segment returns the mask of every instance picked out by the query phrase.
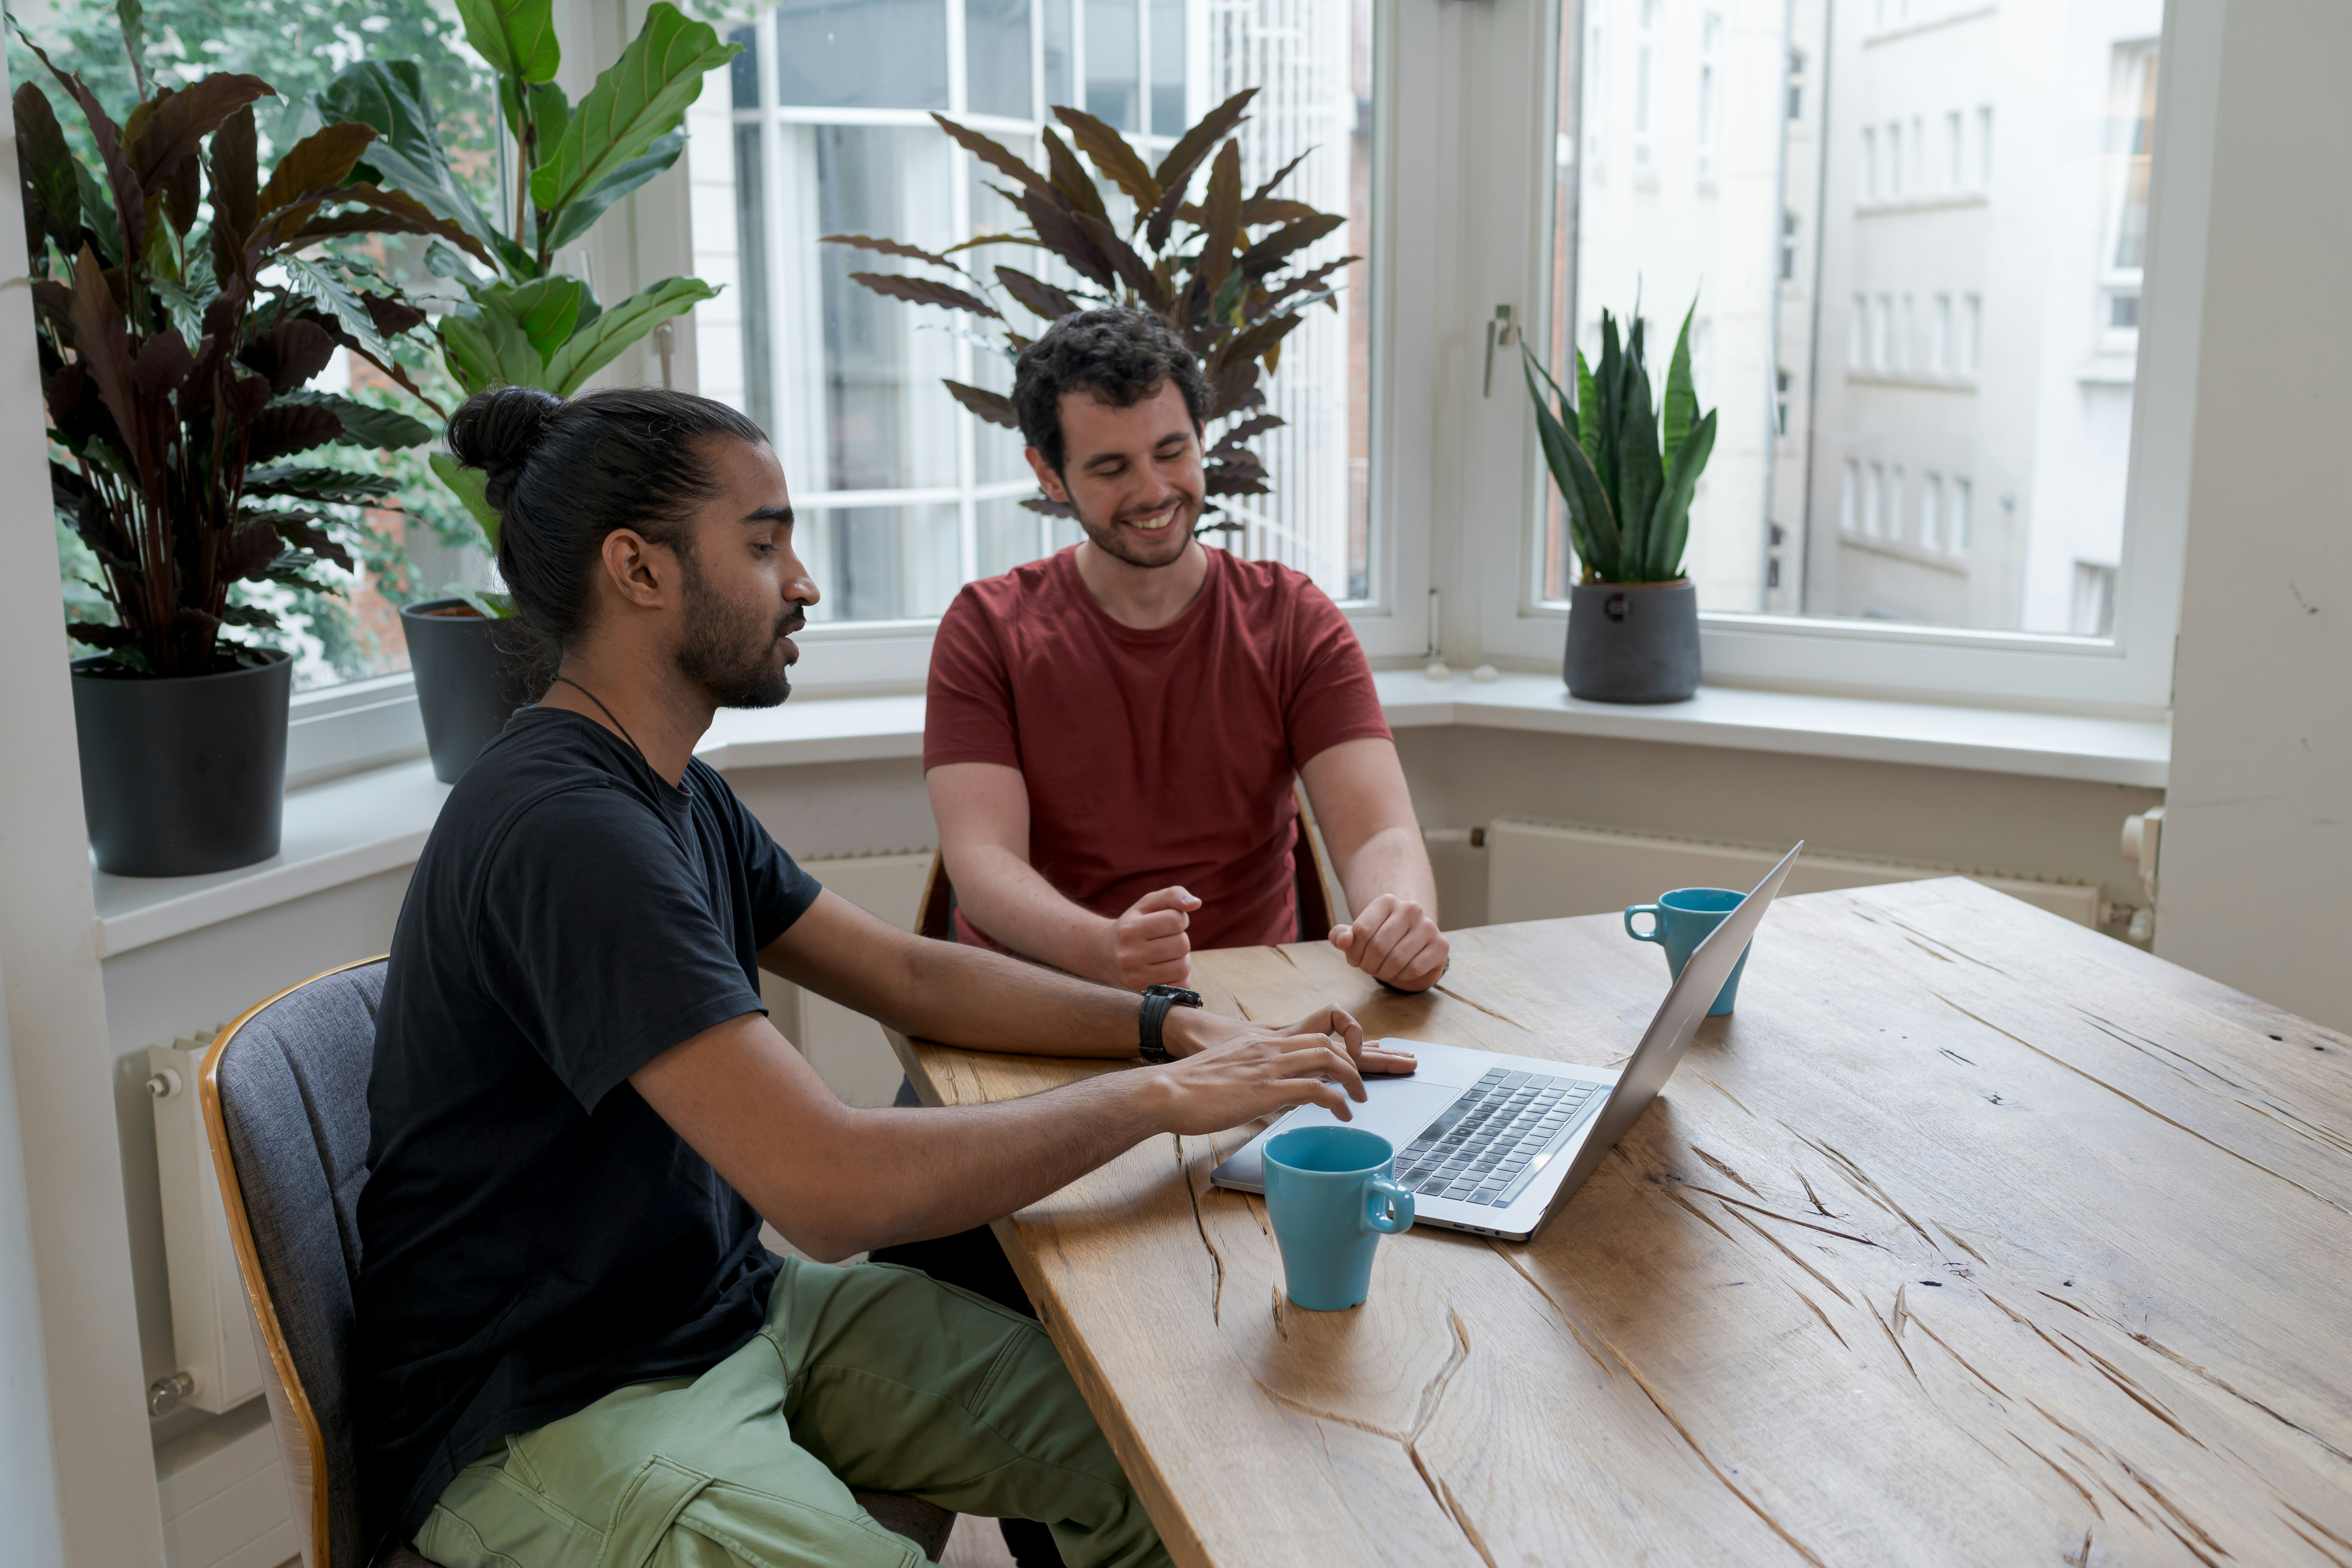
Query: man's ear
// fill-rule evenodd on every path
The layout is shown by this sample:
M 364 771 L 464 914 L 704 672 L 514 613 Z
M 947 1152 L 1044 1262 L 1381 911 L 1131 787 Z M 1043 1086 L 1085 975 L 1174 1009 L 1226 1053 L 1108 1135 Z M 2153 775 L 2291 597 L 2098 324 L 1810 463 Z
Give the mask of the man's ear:
M 664 604 L 674 580 L 675 552 L 647 540 L 631 529 L 617 529 L 605 536 L 600 552 L 601 564 L 609 587 L 624 601 L 642 608 L 658 608 Z
M 1073 504 L 1062 478 L 1047 461 L 1040 449 L 1031 447 L 1024 448 L 1024 456 L 1041 487 L 1052 500 L 1065 505 Z

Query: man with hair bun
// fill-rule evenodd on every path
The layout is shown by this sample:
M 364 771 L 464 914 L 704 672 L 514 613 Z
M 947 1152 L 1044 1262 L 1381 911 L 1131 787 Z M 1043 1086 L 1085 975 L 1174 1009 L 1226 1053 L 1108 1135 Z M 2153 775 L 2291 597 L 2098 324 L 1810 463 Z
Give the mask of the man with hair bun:
M 719 1568 L 719 1564 L 917 1565 L 919 1552 L 863 1512 L 850 1488 L 912 1493 L 958 1511 L 1045 1521 L 1068 1563 L 1142 1565 L 1170 1558 L 1044 1331 L 1024 1315 L 902 1268 L 814 1262 L 962 1231 L 1031 1204 L 1152 1134 L 1213 1132 L 1309 1100 L 1345 1117 L 1367 1071 L 1402 1068 L 1335 1006 L 1285 1026 L 1240 1022 L 896 930 L 817 886 L 692 751 L 718 709 L 781 703 L 814 585 L 794 552 L 793 510 L 778 458 L 756 425 L 719 404 L 667 390 L 614 390 L 572 399 L 513 387 L 472 397 L 449 423 L 448 444 L 500 512 L 500 573 L 553 672 L 544 698 L 517 714 L 454 788 L 417 862 L 395 931 L 375 1041 L 350 1392 L 362 1518 L 356 1563 L 403 1540 L 445 1568 Z M 980 1049 L 1155 1061 L 1017 1101 L 971 1108 L 851 1110 L 770 1024 L 758 992 L 763 968 L 914 1035 Z M 763 1217 L 805 1256 L 778 1259 L 759 1241 Z

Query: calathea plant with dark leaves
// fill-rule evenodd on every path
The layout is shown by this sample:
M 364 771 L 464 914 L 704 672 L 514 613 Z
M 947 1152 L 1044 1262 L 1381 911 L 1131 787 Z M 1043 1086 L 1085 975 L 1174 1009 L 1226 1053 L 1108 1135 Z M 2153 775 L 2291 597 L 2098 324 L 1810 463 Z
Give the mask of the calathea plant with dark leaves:
M 76 158 L 46 95 L 28 82 L 14 97 L 40 371 L 50 425 L 50 483 L 59 515 L 97 556 L 115 624 L 76 622 L 73 638 L 106 652 L 121 673 L 169 677 L 211 674 L 255 657 L 221 635 L 225 627 L 273 628 L 268 609 L 232 598 L 236 584 L 270 583 L 335 591 L 316 574 L 320 563 L 351 563 L 317 507 L 367 500 L 373 487 L 352 471 L 292 460 L 334 443 L 398 448 L 430 439 L 421 421 L 306 387 L 340 346 L 415 391 L 389 343 L 424 318 L 361 264 L 320 253 L 326 242 L 355 236 L 425 233 L 472 247 L 474 241 L 406 195 L 352 177 L 375 132 L 362 124 L 330 124 L 289 149 L 263 177 L 252 105 L 273 90 L 253 75 L 214 74 L 178 89 L 152 83 L 139 64 L 137 0 L 124 0 L 125 34 L 142 98 L 118 124 L 82 80 L 39 56 L 84 118 L 101 166 L 94 170 Z
M 1024 233 L 983 235 L 935 254 L 898 241 L 859 235 L 828 235 L 826 240 L 924 264 L 950 277 L 858 271 L 850 278 L 877 294 L 977 317 L 1010 359 L 1033 341 L 1007 319 L 1000 300 L 1048 323 L 1076 311 L 1112 303 L 1149 310 L 1171 325 L 1201 357 L 1212 396 L 1211 422 L 1224 426 L 1205 453 L 1205 489 L 1209 497 L 1269 494 L 1266 470 L 1249 443 L 1286 422 L 1265 409 L 1264 379 L 1276 373 L 1283 342 L 1318 302 L 1338 309 L 1334 279 L 1356 256 L 1304 265 L 1303 257 L 1348 220 L 1276 194 L 1306 153 L 1245 195 L 1236 132 L 1257 89 L 1250 88 L 1216 107 L 1183 134 L 1155 168 L 1118 132 L 1097 117 L 1069 107 L 1053 108 L 1070 142 L 1045 130 L 1045 168 L 1036 170 L 1000 143 L 942 115 L 932 116 L 948 135 L 1011 183 L 991 186 L 1028 219 Z M 994 244 L 1029 246 L 1059 261 L 1072 281 L 1066 287 L 1007 265 L 984 279 L 954 258 Z M 1018 429 L 1009 397 L 949 379 L 949 393 L 982 420 Z M 1125 222 L 1117 219 L 1086 163 L 1124 198 Z M 1034 510 L 1067 517 L 1069 509 L 1041 495 L 1022 503 Z M 1209 166 L 1206 189 L 1197 203 L 1187 198 L 1202 164 Z M 1222 521 L 1203 524 L 1202 532 L 1239 527 Z

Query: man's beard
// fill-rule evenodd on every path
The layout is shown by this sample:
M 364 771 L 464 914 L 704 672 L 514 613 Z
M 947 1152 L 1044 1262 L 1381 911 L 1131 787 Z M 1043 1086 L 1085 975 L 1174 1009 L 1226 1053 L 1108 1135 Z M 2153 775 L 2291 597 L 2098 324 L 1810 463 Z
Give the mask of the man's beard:
M 759 611 L 735 608 L 713 593 L 689 553 L 683 558 L 687 634 L 676 656 L 680 672 L 704 690 L 718 708 L 761 709 L 782 704 L 791 693 L 788 667 L 780 656 L 779 642 L 803 626 L 806 614 L 798 605 L 772 620 Z
M 1107 525 L 1099 527 L 1072 505 L 1072 510 L 1091 542 L 1105 552 L 1127 563 L 1147 569 L 1165 568 L 1183 559 L 1201 513 L 1201 500 L 1186 495 L 1175 504 L 1176 514 L 1163 531 L 1175 548 L 1163 558 L 1145 552 L 1162 546 L 1157 539 L 1146 543 L 1131 540 L 1115 515 Z

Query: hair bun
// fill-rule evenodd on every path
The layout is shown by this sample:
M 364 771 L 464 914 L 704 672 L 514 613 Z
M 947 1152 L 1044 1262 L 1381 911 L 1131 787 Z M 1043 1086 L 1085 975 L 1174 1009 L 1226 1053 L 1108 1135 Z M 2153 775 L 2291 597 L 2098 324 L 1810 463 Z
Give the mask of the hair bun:
M 518 477 L 544 436 L 550 420 L 563 405 L 564 400 L 549 391 L 534 387 L 509 386 L 484 391 L 467 399 L 449 419 L 446 437 L 451 454 L 459 465 L 486 472 L 486 498 L 491 506 L 502 511 Z

